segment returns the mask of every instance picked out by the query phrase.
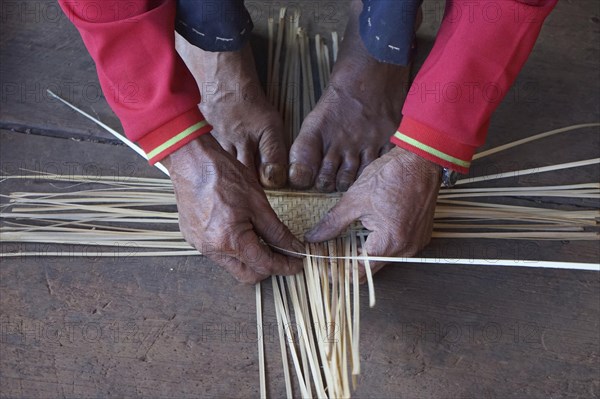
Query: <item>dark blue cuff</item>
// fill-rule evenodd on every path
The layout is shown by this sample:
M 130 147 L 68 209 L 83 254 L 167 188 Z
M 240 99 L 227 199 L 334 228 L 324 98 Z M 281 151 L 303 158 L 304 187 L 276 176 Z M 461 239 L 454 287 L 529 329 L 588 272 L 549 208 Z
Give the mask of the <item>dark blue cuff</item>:
M 206 51 L 216 52 L 235 51 L 241 50 L 248 39 L 253 29 L 253 25 L 250 14 L 244 6 L 243 0 L 177 0 L 176 31 L 192 44 Z
M 413 43 L 415 39 L 415 30 L 416 16 L 423 0 L 363 0 L 363 10 L 359 19 L 361 37 L 365 46 L 371 55 L 379 61 L 398 65 L 407 66 L 411 61 L 413 53 Z

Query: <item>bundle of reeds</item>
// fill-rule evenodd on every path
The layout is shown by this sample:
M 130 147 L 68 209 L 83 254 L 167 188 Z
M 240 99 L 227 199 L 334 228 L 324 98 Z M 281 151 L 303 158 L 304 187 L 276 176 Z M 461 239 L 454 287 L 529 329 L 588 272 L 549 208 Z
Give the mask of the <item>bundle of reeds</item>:
M 314 39 L 314 57 L 311 49 L 310 40 L 304 28 L 300 27 L 300 14 L 297 10 L 289 15 L 285 7 L 280 10 L 278 21 L 273 18 L 268 18 L 268 49 L 267 72 L 267 97 L 282 115 L 287 136 L 287 141 L 290 145 L 298 135 L 302 121 L 315 106 L 319 94 L 323 92 L 328 85 L 332 67 L 329 47 L 320 35 L 316 35 Z M 338 45 L 338 37 L 337 32 L 332 32 L 333 57 L 334 61 L 337 57 Z M 317 74 L 312 72 L 315 65 Z M 315 89 L 315 82 L 318 86 L 318 90 Z

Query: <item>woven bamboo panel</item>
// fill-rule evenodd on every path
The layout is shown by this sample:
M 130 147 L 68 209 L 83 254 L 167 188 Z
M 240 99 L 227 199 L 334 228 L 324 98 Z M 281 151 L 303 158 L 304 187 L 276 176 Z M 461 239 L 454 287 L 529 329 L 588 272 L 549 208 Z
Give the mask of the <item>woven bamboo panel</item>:
M 293 234 L 299 238 L 302 238 L 306 232 L 310 229 L 336 204 L 341 197 L 341 194 L 324 194 L 305 192 L 293 192 L 267 191 L 268 200 L 278 216 L 290 229 Z

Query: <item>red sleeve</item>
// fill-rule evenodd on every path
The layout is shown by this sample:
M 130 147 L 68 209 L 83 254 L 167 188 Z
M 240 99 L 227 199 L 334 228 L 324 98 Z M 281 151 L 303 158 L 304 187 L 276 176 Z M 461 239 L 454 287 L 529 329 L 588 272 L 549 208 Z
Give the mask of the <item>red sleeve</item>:
M 437 36 L 434 47 L 412 85 L 403 109 L 403 119 L 398 131 L 392 138 L 393 143 L 441 165 L 463 173 L 467 173 L 474 151 L 485 142 L 490 118 L 510 88 L 531 52 L 545 19 L 556 4 L 557 0 L 480 0 L 476 1 L 460 0 L 448 0 L 443 21 Z
M 198 109 L 200 94 L 195 80 L 175 50 L 174 29 L 176 6 L 175 0 L 135 0 L 131 1 L 105 0 L 59 0 L 61 7 L 77 28 L 90 54 L 95 61 L 100 83 L 108 103 L 120 119 L 128 138 L 137 142 L 148 155 L 151 163 L 156 162 L 200 135 L 208 132 L 212 129 Z

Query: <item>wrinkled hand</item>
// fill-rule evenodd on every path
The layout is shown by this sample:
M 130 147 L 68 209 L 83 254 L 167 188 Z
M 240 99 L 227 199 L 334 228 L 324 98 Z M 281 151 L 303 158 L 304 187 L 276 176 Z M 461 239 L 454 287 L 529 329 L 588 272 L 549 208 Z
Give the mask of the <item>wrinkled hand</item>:
M 302 252 L 304 247 L 278 218 L 269 204 L 262 188 L 257 180 L 256 175 L 225 151 L 211 135 L 204 135 L 166 157 L 163 162 L 169 171 L 174 187 L 178 207 L 180 229 L 186 240 L 202 253 L 227 270 L 241 282 L 256 283 L 273 274 L 290 275 L 299 272 L 302 268 L 302 260 L 273 252 L 261 239 L 265 242 L 287 250 Z
M 360 220 L 365 228 L 371 231 L 363 248 L 369 256 L 395 257 L 400 256 L 413 256 L 429 243 L 433 228 L 433 219 L 441 178 L 441 167 L 406 150 L 396 147 L 367 167 L 357 181 L 342 198 L 313 229 L 306 234 L 306 240 L 312 242 L 320 242 L 335 238 L 344 232 L 347 227 L 356 220 Z M 373 273 L 379 270 L 386 264 L 377 262 L 370 262 Z M 364 265 L 360 265 L 360 280 L 364 283 L 365 275 Z

